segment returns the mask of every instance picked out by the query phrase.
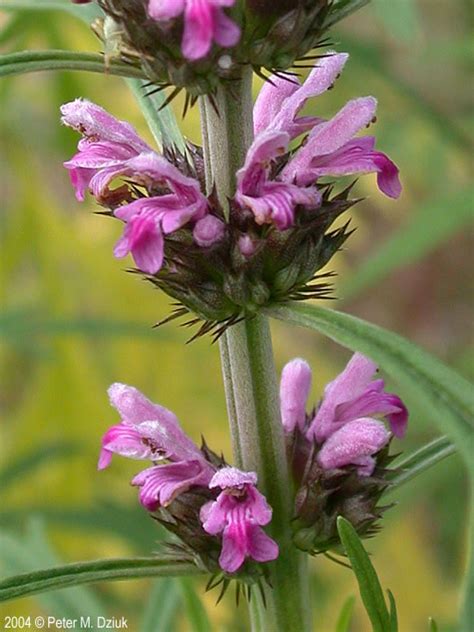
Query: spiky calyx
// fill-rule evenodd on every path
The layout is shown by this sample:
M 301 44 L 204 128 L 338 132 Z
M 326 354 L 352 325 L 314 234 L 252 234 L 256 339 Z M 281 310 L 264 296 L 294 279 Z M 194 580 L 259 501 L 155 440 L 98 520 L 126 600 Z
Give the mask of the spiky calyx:
M 177 301 L 173 313 L 159 324 L 192 314 L 192 318 L 185 325 L 196 325 L 203 321 L 194 337 L 210 333 L 217 339 L 228 327 L 245 318 L 252 317 L 262 308 L 292 300 L 321 299 L 331 298 L 332 286 L 329 280 L 334 273 L 317 274 L 340 248 L 352 232 L 348 228 L 349 222 L 331 231 L 331 225 L 340 215 L 358 201 L 349 198 L 351 187 L 334 196 L 331 185 L 323 189 L 322 202 L 317 208 L 297 207 L 295 213 L 295 224 L 283 232 L 268 224 L 258 225 L 252 213 L 238 206 L 235 201 L 229 200 L 230 212 L 223 238 L 208 248 L 197 246 L 189 230 L 185 228 L 168 236 L 165 241 L 165 264 L 155 275 L 146 275 L 147 279 Z M 211 195 L 209 199 L 212 214 L 225 222 L 224 213 L 215 196 Z M 200 165 L 199 151 L 194 147 L 194 153 L 198 159 L 195 164 Z M 189 165 L 181 170 L 189 174 Z M 199 168 L 194 170 L 195 175 L 200 176 Z
M 358 474 L 356 466 L 347 466 L 343 468 L 323 469 L 317 462 L 318 447 L 316 443 L 312 448 L 295 498 L 295 517 L 292 524 L 294 544 L 300 549 L 314 555 L 331 551 L 338 553 L 343 553 L 337 529 L 337 517 L 342 516 L 349 520 L 361 537 L 371 537 L 379 530 L 378 522 L 382 515 L 391 505 L 380 505 L 379 501 L 389 485 L 387 474 L 392 470 L 387 469 L 394 456 L 389 455 L 389 444 L 376 455 L 376 466 L 370 477 Z
M 106 57 L 115 56 L 143 71 L 150 81 L 150 91 L 162 89 L 173 85 L 172 97 L 184 88 L 187 95 L 186 104 L 194 103 L 198 96 L 205 94 L 213 94 L 221 82 L 232 81 L 240 77 L 242 65 L 249 65 L 262 77 L 265 70 L 271 73 L 285 72 L 298 62 L 302 62 L 301 67 L 305 67 L 305 61 L 312 64 L 319 56 L 307 57 L 308 52 L 327 44 L 323 37 L 330 25 L 336 22 L 341 3 L 337 0 L 282 0 L 274 2 L 263 0 L 249 0 L 237 3 L 227 11 L 242 33 L 236 46 L 226 48 L 214 43 L 206 55 L 196 60 L 185 59 L 181 45 L 184 28 L 184 16 L 162 21 L 151 19 L 148 10 L 148 0 L 97 0 L 107 18 L 96 22 L 94 29 L 103 41 Z

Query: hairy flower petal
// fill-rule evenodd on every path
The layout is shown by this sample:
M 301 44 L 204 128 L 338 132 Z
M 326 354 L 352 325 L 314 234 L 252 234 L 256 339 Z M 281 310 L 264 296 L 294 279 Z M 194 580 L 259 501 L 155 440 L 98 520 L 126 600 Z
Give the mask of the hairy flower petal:
M 208 468 L 203 467 L 203 462 L 196 460 L 189 460 L 151 467 L 139 473 L 132 481 L 132 485 L 140 487 L 140 502 L 150 511 L 156 510 L 160 506 L 167 506 L 180 494 L 186 491 L 191 487 L 199 485 L 204 486 L 209 482 L 211 475 Z
M 222 532 L 223 545 L 219 561 L 221 568 L 230 573 L 237 571 L 248 557 L 261 562 L 273 560 L 278 556 L 278 546 L 260 527 L 271 521 L 272 511 L 265 498 L 256 488 L 257 476 L 252 472 L 244 472 L 232 467 L 226 467 L 217 471 L 210 482 L 209 487 L 222 489 L 216 500 L 206 504 L 201 508 L 200 517 L 204 530 L 208 533 L 215 535 Z
M 302 85 L 295 90 L 285 90 L 286 96 L 283 101 L 279 95 L 273 96 L 281 90 L 281 79 L 272 91 L 269 87 L 261 100 L 275 98 L 276 104 L 271 103 L 266 107 L 269 111 L 263 119 L 264 121 L 269 119 L 268 113 L 274 114 L 265 127 L 273 129 L 287 132 L 293 138 L 313 128 L 323 120 L 315 117 L 307 117 L 297 118 L 298 114 L 309 98 L 320 95 L 331 87 L 342 70 L 348 58 L 348 54 L 344 53 L 334 54 L 328 53 L 328 56 L 318 62 Z M 263 104 L 259 104 L 257 115 L 259 115 L 259 110 L 264 110 Z M 262 123 L 259 116 L 257 120 L 257 126 L 261 127 Z
M 191 61 L 196 61 L 206 56 L 209 52 L 213 42 L 225 47 L 231 47 L 238 43 L 240 36 L 240 27 L 224 13 L 222 7 L 228 7 L 233 5 L 236 0 L 148 0 L 148 13 L 151 18 L 158 21 L 167 21 L 183 15 L 184 25 L 181 47 L 184 57 Z
M 366 457 L 371 457 L 386 445 L 390 438 L 390 434 L 381 422 L 368 418 L 361 418 L 348 423 L 334 433 L 326 440 L 318 454 L 318 463 L 325 469 L 339 468 L 349 465 L 359 465 L 358 471 L 360 475 L 368 476 L 372 473 L 375 462 L 368 461 Z
M 141 139 L 132 125 L 127 122 L 118 120 L 101 107 L 85 99 L 76 99 L 76 100 L 65 104 L 60 107 L 62 115 L 61 121 L 66 125 L 74 129 L 95 142 L 100 141 L 108 141 L 127 146 L 135 151 L 135 153 L 150 151 L 150 147 Z
M 284 426 L 285 432 L 292 432 L 296 426 L 303 431 L 306 414 L 306 406 L 307 400 L 311 386 L 312 373 L 308 364 L 300 358 L 297 358 L 286 364 L 282 372 L 280 384 L 280 403 L 283 427 Z
M 147 436 L 153 440 L 166 453 L 167 457 L 175 461 L 190 459 L 199 460 L 204 460 L 200 451 L 194 443 L 183 431 L 176 416 L 169 410 L 157 404 L 153 403 L 140 392 L 136 388 L 115 382 L 108 390 L 111 403 L 120 414 L 123 423 L 139 429 L 141 425 L 149 431 Z

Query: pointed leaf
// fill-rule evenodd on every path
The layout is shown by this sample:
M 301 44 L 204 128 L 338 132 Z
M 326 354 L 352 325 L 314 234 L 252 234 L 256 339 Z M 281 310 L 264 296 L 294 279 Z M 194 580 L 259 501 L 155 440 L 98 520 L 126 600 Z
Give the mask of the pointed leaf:
M 404 457 L 393 462 L 392 466 L 395 472 L 389 473 L 388 478 L 392 482 L 386 493 L 390 493 L 396 488 L 433 466 L 448 456 L 456 453 L 456 448 L 447 437 L 440 437 L 423 446 L 411 454 Z
M 349 521 L 340 516 L 337 518 L 337 524 L 338 532 L 346 553 L 350 561 L 358 583 L 361 597 L 372 625 L 373 632 L 392 632 L 389 613 L 386 606 L 382 589 L 375 570 L 355 530 Z
M 387 593 L 389 598 L 390 608 L 390 632 L 398 632 L 398 617 L 396 604 L 395 599 L 392 592 L 388 588 Z

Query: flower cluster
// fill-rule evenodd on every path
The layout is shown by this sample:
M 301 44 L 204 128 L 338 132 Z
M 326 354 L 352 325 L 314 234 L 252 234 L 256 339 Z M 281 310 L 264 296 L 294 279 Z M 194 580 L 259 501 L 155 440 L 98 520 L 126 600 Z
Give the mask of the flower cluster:
M 348 236 L 347 226 L 329 232 L 334 219 L 356 202 L 348 198 L 350 188 L 334 196 L 330 185 L 320 183 L 320 178 L 376 172 L 381 191 L 394 198 L 400 194 L 398 170 L 385 154 L 374 150 L 375 137 L 353 137 L 375 118 L 376 100 L 370 96 L 349 101 L 331 120 L 299 115 L 308 98 L 319 95 L 332 86 L 347 60 L 347 54 L 327 55 L 312 71 L 303 85 L 276 77 L 262 89 L 254 108 L 255 137 L 242 167 L 237 174 L 237 189 L 230 203 L 230 217 L 222 208 L 214 195 L 206 193 L 202 149 L 189 144 L 186 156 L 169 147 L 160 155 L 143 141 L 129 124 L 117 120 L 98 106 L 80 99 L 62 106 L 62 122 L 83 134 L 77 154 L 66 163 L 78 199 L 83 201 L 86 189 L 114 216 L 124 223 L 124 233 L 114 249 L 115 256 L 123 257 L 131 253 L 138 268 L 154 283 L 184 305 L 176 314 L 182 315 L 189 310 L 205 321 L 202 331 L 217 330 L 253 313 L 262 306 L 292 299 L 326 296 L 331 288 L 325 283 L 312 283 L 317 271 L 326 264 Z M 290 141 L 305 134 L 302 144 L 293 151 L 288 149 Z M 123 178 L 121 186 L 110 188 L 117 178 Z
M 356 352 L 341 374 L 325 388 L 324 395 L 318 407 L 307 415 L 306 408 L 311 382 L 311 369 L 304 360 L 296 359 L 287 364 L 283 369 L 280 387 L 282 421 L 287 439 L 288 453 L 298 490 L 295 507 L 295 541 L 300 547 L 313 552 L 323 551 L 338 545 L 336 520 L 338 515 L 343 515 L 364 535 L 372 532 L 375 523 L 384 509 L 376 505 L 388 483 L 384 478 L 389 461 L 388 448 L 392 435 L 402 439 L 406 430 L 408 415 L 406 407 L 397 395 L 386 392 L 383 379 L 372 379 L 378 368 L 373 361 Z M 391 427 L 389 432 L 380 418 L 386 419 Z
M 232 7 L 236 0 L 148 0 L 148 15 L 154 20 L 165 23 L 183 16 L 182 52 L 184 57 L 191 61 L 201 59 L 209 53 L 213 42 L 224 48 L 234 47 L 240 39 L 240 28 L 224 13 L 224 7 Z
M 114 453 L 128 458 L 152 461 L 152 465 L 133 478 L 132 485 L 139 487 L 140 502 L 150 513 L 164 509 L 172 516 L 175 527 L 182 508 L 178 501 L 184 502 L 188 513 L 183 524 L 183 531 L 172 529 L 190 545 L 193 552 L 199 554 L 202 562 L 213 569 L 213 551 L 222 548 L 218 561 L 221 569 L 231 574 L 241 569 L 247 559 L 263 562 L 274 560 L 278 555 L 278 545 L 260 528 L 271 521 L 272 511 L 264 497 L 256 488 L 257 476 L 254 472 L 244 472 L 228 466 L 205 446 L 200 450 L 183 431 L 175 415 L 164 407 L 153 403 L 135 388 L 117 382 L 109 388 L 110 401 L 121 417 L 121 422 L 111 427 L 103 436 L 98 468 L 103 469 L 109 466 Z
M 242 207 L 251 209 L 258 224 L 272 223 L 280 230 L 285 230 L 295 223 L 295 209 L 300 206 L 313 209 L 318 207 L 321 201 L 320 194 L 315 184 L 320 177 L 349 175 L 376 172 L 380 189 L 387 195 L 394 198 L 399 197 L 401 190 L 397 168 L 384 153 L 374 151 L 375 137 L 354 138 L 355 134 L 374 121 L 377 103 L 373 97 L 358 98 L 348 102 L 333 118 L 328 121 L 311 116 L 297 116 L 308 99 L 320 95 L 331 87 L 341 72 L 348 58 L 347 53 L 331 54 L 313 69 L 302 86 L 295 80 L 290 82 L 277 76 L 264 86 L 256 102 L 254 110 L 254 125 L 256 136 L 248 152 L 245 164 L 238 174 L 238 184 L 236 198 Z M 278 172 L 272 174 L 271 165 L 281 156 L 287 154 L 290 141 L 309 131 L 303 143 L 291 157 L 280 164 Z
M 234 0 L 126 0 L 98 0 L 105 16 L 101 27 L 94 30 L 101 32 L 105 50 L 112 48 L 120 58 L 143 72 L 151 82 L 160 85 L 175 85 L 178 89 L 185 88 L 192 101 L 202 94 L 214 94 L 220 83 L 238 78 L 243 65 L 250 65 L 260 74 L 263 67 L 270 72 L 286 71 L 296 60 L 304 59 L 309 50 L 324 44 L 322 37 L 327 28 L 339 20 L 345 13 L 341 3 L 328 0 L 314 0 L 307 2 L 289 3 L 285 0 L 249 0 L 239 3 Z M 72 0 L 80 5 L 91 0 Z M 113 47 L 107 38 L 113 33 Z

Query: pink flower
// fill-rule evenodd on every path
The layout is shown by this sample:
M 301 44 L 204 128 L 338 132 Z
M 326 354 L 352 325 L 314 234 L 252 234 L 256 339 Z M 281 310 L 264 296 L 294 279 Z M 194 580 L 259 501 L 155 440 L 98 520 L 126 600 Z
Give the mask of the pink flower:
M 141 139 L 130 124 L 116 119 L 102 108 L 84 99 L 77 99 L 61 106 L 62 122 L 82 134 L 83 138 L 78 145 L 79 152 L 63 165 L 70 171 L 71 181 L 75 190 L 77 199 L 83 201 L 86 190 L 90 189 L 93 195 L 100 199 L 107 190 L 108 185 L 116 176 L 133 174 L 128 161 L 143 152 L 151 152 L 151 148 Z
M 402 400 L 396 395 L 384 391 L 384 383 L 383 379 L 371 380 L 378 367 L 372 361 L 361 354 L 355 353 L 342 373 L 325 388 L 324 396 L 312 419 L 305 415 L 306 402 L 310 386 L 311 373 L 309 367 L 304 361 L 297 359 L 287 364 L 283 370 L 280 391 L 282 419 L 286 434 L 290 434 L 297 426 L 306 438 L 297 449 L 307 456 L 306 443 L 316 443 L 319 449 L 317 456 L 318 463 L 326 469 L 355 465 L 361 477 L 371 475 L 375 466 L 374 455 L 388 443 L 391 434 L 377 417 L 387 418 L 394 435 L 402 439 L 405 433 L 408 419 L 408 412 Z
M 342 70 L 349 56 L 347 53 L 335 54 L 329 53 L 310 73 L 302 86 L 295 76 L 290 80 L 275 76 L 271 76 L 271 81 L 266 82 L 262 88 L 255 103 L 253 113 L 255 135 L 267 130 L 275 130 L 284 131 L 294 138 L 310 130 L 316 125 L 324 120 L 313 116 L 297 117 L 298 112 L 304 107 L 308 99 L 322 94 L 331 87 Z
M 236 201 L 243 207 L 249 208 L 253 213 L 257 224 L 273 223 L 280 230 L 284 230 L 290 227 L 294 221 L 294 212 L 297 205 L 314 206 L 320 204 L 320 196 L 316 189 L 297 186 L 291 183 L 272 180 L 270 175 L 271 163 L 287 151 L 290 138 L 286 132 L 274 131 L 265 131 L 258 135 L 248 150 L 244 167 L 237 172 L 237 189 L 235 197 Z
M 206 56 L 214 42 L 223 47 L 231 47 L 236 45 L 240 37 L 240 28 L 223 12 L 223 7 L 232 7 L 236 0 L 148 0 L 148 12 L 150 17 L 158 21 L 168 21 L 183 15 L 184 21 L 184 27 L 181 46 L 184 57 L 191 61 L 197 60 Z
M 155 274 L 162 266 L 164 254 L 164 235 L 174 232 L 190 222 L 195 222 L 204 217 L 208 209 L 207 200 L 201 192 L 197 181 L 184 175 L 164 158 L 152 152 L 143 153 L 128 162 L 129 167 L 145 181 L 166 186 L 171 192 L 163 195 L 146 198 L 141 198 L 115 210 L 114 215 L 126 223 L 124 233 L 115 246 L 114 253 L 116 257 L 121 258 L 131 253 L 139 269 L 149 274 Z
M 207 486 L 212 477 L 214 470 L 197 447 L 182 430 L 176 417 L 172 412 L 161 406 L 153 403 L 135 388 L 123 384 L 115 383 L 109 389 L 110 402 L 118 411 L 122 419 L 120 423 L 110 428 L 103 437 L 98 469 L 108 468 L 114 453 L 133 459 L 145 459 L 154 462 L 164 460 L 170 462 L 163 465 L 155 465 L 143 471 L 133 479 L 132 484 L 140 487 L 140 499 L 143 505 L 152 511 L 161 505 L 167 505 L 179 494 L 195 485 Z
M 303 431 L 306 417 L 306 404 L 311 386 L 311 380 L 312 376 L 310 367 L 304 360 L 297 358 L 286 364 L 282 372 L 280 384 L 280 402 L 282 421 L 286 433 L 292 432 L 297 427 Z
M 318 463 L 325 469 L 339 468 L 348 465 L 356 465 L 359 476 L 370 476 L 375 468 L 375 460 L 373 456 L 387 444 L 390 438 L 390 434 L 381 422 L 370 418 L 359 418 L 347 423 L 328 438 L 324 443 L 317 457 Z
M 302 85 L 296 79 L 286 80 L 275 76 L 262 88 L 254 107 L 254 128 L 256 136 L 248 152 L 244 166 L 237 174 L 237 187 L 236 200 L 242 207 L 250 209 L 254 213 L 257 223 L 273 223 L 281 231 L 294 224 L 296 206 L 314 207 L 319 205 L 320 197 L 314 186 L 320 177 L 349 175 L 376 172 L 379 188 L 390 197 L 399 197 L 401 190 L 397 167 L 386 155 L 374 149 L 375 141 L 373 137 L 353 138 L 357 133 L 374 121 L 377 102 L 372 96 L 349 101 L 330 121 L 312 116 L 298 116 L 309 98 L 320 95 L 332 86 L 348 59 L 348 54 L 330 54 L 319 62 Z M 308 132 L 307 138 L 291 158 L 282 161 L 285 165 L 276 172 L 271 167 L 276 160 L 288 151 L 289 140 Z
M 118 259 L 131 253 L 138 268 L 147 274 L 155 274 L 162 266 L 164 255 L 164 236 L 179 229 L 188 223 L 194 224 L 208 213 L 207 198 L 201 193 L 199 181 L 182 174 L 173 164 L 153 151 L 136 133 L 128 123 L 119 121 L 98 106 L 87 101 L 79 99 L 62 106 L 62 122 L 83 134 L 84 138 L 78 143 L 79 152 L 64 165 L 70 170 L 71 179 L 78 199 L 83 201 L 85 192 L 89 188 L 99 202 L 109 202 L 113 195 L 107 187 L 115 177 L 127 175 L 135 184 L 143 186 L 152 192 L 152 197 L 143 197 L 115 209 L 114 215 L 126 223 L 124 234 L 115 246 L 114 253 Z M 114 200 L 117 204 L 132 199 L 126 186 L 123 197 L 120 189 Z M 156 190 L 163 191 L 161 195 L 154 195 Z
M 264 562 L 276 559 L 278 555 L 278 545 L 260 527 L 269 523 L 272 515 L 272 510 L 264 497 L 256 488 L 257 476 L 252 472 L 244 472 L 232 467 L 225 467 L 216 472 L 209 484 L 210 489 L 219 487 L 222 491 L 215 500 L 205 504 L 201 509 L 200 515 L 204 530 L 211 535 L 222 533 L 223 544 L 219 560 L 220 567 L 228 573 L 234 573 L 241 567 L 247 556 L 259 562 Z
M 305 145 L 301 147 L 283 171 L 282 178 L 302 185 L 312 183 L 322 176 L 352 175 L 377 172 L 377 182 L 380 190 L 390 197 L 397 198 L 402 191 L 398 176 L 398 167 L 384 154 L 374 150 L 375 137 L 353 138 L 356 133 L 370 125 L 375 117 L 377 102 L 372 96 L 351 100 L 330 120 L 316 125 L 309 134 Z
M 398 396 L 384 391 L 385 385 L 383 379 L 371 380 L 377 369 L 377 365 L 366 357 L 359 353 L 355 353 L 342 373 L 326 386 L 323 399 L 309 427 L 307 434 L 309 438 L 315 437 L 320 442 L 326 439 L 345 424 L 352 420 L 373 415 L 387 417 L 394 435 L 402 439 L 406 430 L 408 415 L 406 407 Z

